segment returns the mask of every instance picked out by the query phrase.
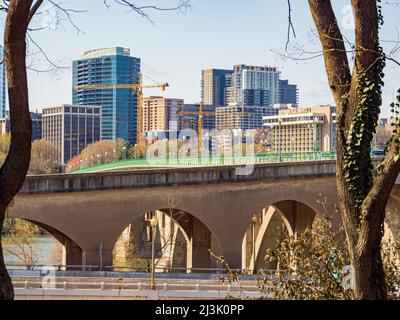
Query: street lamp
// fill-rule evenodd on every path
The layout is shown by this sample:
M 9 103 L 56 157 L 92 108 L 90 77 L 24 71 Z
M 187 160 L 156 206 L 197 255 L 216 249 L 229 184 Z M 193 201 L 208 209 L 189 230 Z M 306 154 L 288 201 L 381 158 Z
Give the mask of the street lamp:
M 155 284 L 154 274 L 155 262 L 155 244 L 156 228 L 158 224 L 158 222 L 156 216 L 152 216 L 154 217 L 150 220 L 150 224 L 152 232 L 152 250 L 151 273 L 150 286 L 150 290 L 154 290 L 156 289 Z
M 253 273 L 255 273 L 256 269 L 256 252 L 255 235 L 255 227 L 257 222 L 257 218 L 255 214 L 254 214 L 251 219 L 252 229 L 252 244 L 253 268 Z

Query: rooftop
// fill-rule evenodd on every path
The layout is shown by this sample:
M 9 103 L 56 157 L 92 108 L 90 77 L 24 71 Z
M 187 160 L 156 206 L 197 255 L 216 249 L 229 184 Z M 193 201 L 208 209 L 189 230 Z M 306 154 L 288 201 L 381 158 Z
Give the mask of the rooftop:
M 104 48 L 91 50 L 84 53 L 83 58 L 84 59 L 90 59 L 97 58 L 105 56 L 116 56 L 114 55 L 121 56 L 130 56 L 130 49 L 121 47 L 114 47 L 112 48 Z

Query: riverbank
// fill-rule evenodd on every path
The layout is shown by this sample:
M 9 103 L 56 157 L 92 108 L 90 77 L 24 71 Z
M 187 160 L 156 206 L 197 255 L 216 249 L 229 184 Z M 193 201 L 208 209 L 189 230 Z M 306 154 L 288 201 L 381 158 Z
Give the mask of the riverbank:
M 34 259 L 38 265 L 53 265 L 62 264 L 63 247 L 54 237 L 47 235 L 39 235 L 32 237 L 30 242 L 28 238 L 29 245 L 14 242 L 10 237 L 4 234 L 2 243 L 4 256 L 5 265 L 23 265 L 27 264 L 24 260 L 27 255 L 33 255 Z

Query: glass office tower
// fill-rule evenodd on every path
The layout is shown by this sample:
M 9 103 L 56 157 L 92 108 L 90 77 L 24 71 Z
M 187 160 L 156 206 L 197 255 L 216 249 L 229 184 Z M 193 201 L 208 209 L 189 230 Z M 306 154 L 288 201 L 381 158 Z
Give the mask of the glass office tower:
M 86 52 L 82 58 L 73 62 L 73 104 L 84 105 L 101 106 L 102 113 L 101 128 L 101 140 L 114 140 L 123 139 L 128 141 L 132 144 L 136 144 L 138 98 L 137 93 L 130 89 L 108 88 L 95 88 L 91 89 L 79 88 L 79 86 L 86 85 L 107 85 L 130 84 L 139 84 L 140 67 L 141 63 L 139 58 L 131 57 L 129 49 L 118 47 L 113 48 L 99 49 Z

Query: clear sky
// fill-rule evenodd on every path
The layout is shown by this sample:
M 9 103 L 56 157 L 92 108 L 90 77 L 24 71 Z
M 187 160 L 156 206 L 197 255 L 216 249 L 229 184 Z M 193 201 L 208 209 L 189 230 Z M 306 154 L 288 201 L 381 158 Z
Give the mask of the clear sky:
M 64 7 L 88 11 L 83 13 L 72 13 L 73 22 L 85 33 L 78 34 L 65 17 L 61 15 L 61 22 L 48 30 L 32 32 L 32 37 L 44 50 L 49 58 L 67 69 L 44 73 L 29 72 L 30 103 L 32 111 L 52 104 L 71 103 L 71 61 L 78 58 L 87 50 L 106 47 L 120 46 L 130 48 L 133 55 L 141 58 L 145 83 L 153 83 L 145 77 L 148 76 L 158 82 L 169 82 L 171 86 L 164 95 L 170 97 L 184 98 L 187 103 L 199 101 L 201 70 L 205 68 L 231 68 L 235 64 L 276 65 L 282 72 L 282 77 L 299 86 L 301 106 L 334 103 L 328 87 L 321 57 L 312 60 L 298 61 L 287 59 L 275 52 L 284 53 L 287 29 L 287 0 L 191 0 L 192 8 L 185 16 L 183 13 L 147 11 L 155 22 L 154 26 L 142 17 L 114 3 L 109 9 L 105 7 L 102 0 L 63 0 Z M 319 51 L 319 42 L 314 39 L 314 27 L 306 0 L 293 0 L 293 21 L 297 35 L 296 42 L 300 44 L 311 43 L 306 46 L 307 51 Z M 395 40 L 399 37 L 397 31 L 399 25 L 400 9 L 388 4 L 384 3 L 385 24 L 381 38 L 385 40 Z M 400 86 L 400 67 L 390 63 L 386 70 L 386 85 L 384 91 L 384 114 L 388 114 L 388 105 L 392 99 L 394 93 Z M 333 0 L 339 21 L 346 35 L 351 39 L 353 30 L 351 15 L 347 0 Z M 48 66 L 36 47 L 31 42 L 29 51 L 34 54 L 30 59 L 34 68 L 44 69 Z M 51 11 L 37 16 L 34 26 L 39 27 L 58 20 Z M 136 0 L 138 4 L 155 4 L 166 7 L 175 5 L 178 0 Z M 157 89 L 145 90 L 146 95 L 161 95 Z M 389 51 L 394 45 L 388 42 L 384 45 Z

